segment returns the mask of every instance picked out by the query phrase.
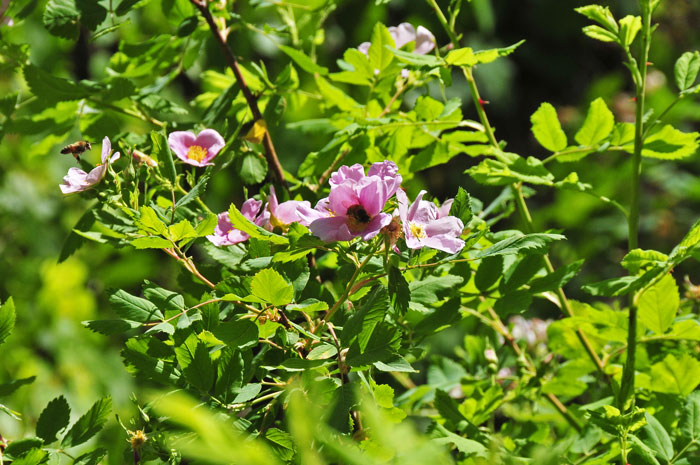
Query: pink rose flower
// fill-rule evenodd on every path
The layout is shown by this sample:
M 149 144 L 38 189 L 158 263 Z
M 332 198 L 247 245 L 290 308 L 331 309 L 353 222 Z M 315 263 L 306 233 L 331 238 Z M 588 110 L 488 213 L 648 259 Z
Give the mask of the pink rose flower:
M 201 167 L 214 164 L 209 162 L 214 158 L 225 145 L 225 141 L 221 135 L 215 130 L 211 129 L 203 129 L 196 137 L 192 131 L 176 131 L 169 134 L 168 139 L 168 143 L 171 149 L 183 162 L 191 165 Z
M 365 176 L 361 165 L 344 166 L 330 176 L 331 191 L 328 198 L 320 200 L 314 209 L 303 205 L 298 207 L 297 211 L 301 223 L 307 225 L 315 235 L 325 241 L 347 241 L 359 236 L 366 240 L 370 239 L 391 222 L 392 216 L 382 212 L 387 201 L 395 194 L 401 183 L 402 179 L 398 172 L 398 168 L 393 162 L 386 161 L 373 164 Z
M 459 238 L 464 228 L 462 221 L 456 217 L 447 215 L 449 208 L 445 209 L 445 203 L 440 209 L 433 203 L 421 199 L 427 191 L 421 191 L 414 202 L 409 207 L 409 200 L 404 191 L 400 190 L 397 193 L 399 215 L 402 222 L 406 245 L 412 249 L 428 247 L 454 254 L 460 251 L 465 245 L 464 241 Z
M 218 247 L 233 245 L 248 240 L 250 236 L 246 233 L 235 228 L 231 224 L 228 212 L 224 212 L 217 215 L 218 223 L 215 229 L 214 234 L 206 236 L 209 241 Z M 262 215 L 258 216 L 262 202 L 254 199 L 250 199 L 243 203 L 241 210 L 242 215 L 258 226 L 262 225 L 263 221 Z
M 99 164 L 88 173 L 78 168 L 72 167 L 69 169 L 67 174 L 63 179 L 63 184 L 60 184 L 59 187 L 63 194 L 68 194 L 85 191 L 91 188 L 100 182 L 104 177 L 107 171 L 108 165 L 119 159 L 121 153 L 117 152 L 110 157 L 111 147 L 111 143 L 108 137 L 104 137 L 102 145 L 101 159 L 101 163 Z

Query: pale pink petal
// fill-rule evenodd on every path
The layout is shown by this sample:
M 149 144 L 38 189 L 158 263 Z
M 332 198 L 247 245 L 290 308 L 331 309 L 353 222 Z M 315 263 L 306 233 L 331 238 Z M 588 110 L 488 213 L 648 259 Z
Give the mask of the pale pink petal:
M 440 235 L 447 235 L 458 236 L 462 233 L 464 226 L 461 220 L 453 216 L 447 216 L 431 222 L 425 225 L 425 232 L 430 237 Z
M 369 52 L 369 47 L 370 49 L 371 43 L 369 42 L 362 42 L 357 48 L 360 52 L 367 56 L 368 56 Z
M 385 185 L 378 176 L 371 176 L 363 179 L 357 186 L 359 193 L 360 204 L 362 205 L 369 216 L 373 217 L 382 211 L 388 198 L 385 189 Z
M 330 211 L 333 212 L 337 215 L 345 215 L 345 214 L 350 206 L 360 204 L 360 201 L 355 191 L 353 181 L 348 181 L 331 188 L 328 199 Z
M 367 172 L 367 176 L 371 176 L 375 175 L 382 178 L 389 177 L 394 177 L 398 176 L 398 166 L 393 162 L 388 160 L 384 160 L 386 161 L 373 163 Z
M 428 30 L 422 26 L 419 26 L 416 31 L 415 40 L 416 44 L 413 53 L 421 55 L 427 54 L 435 48 L 436 41 L 434 35 Z
M 194 144 L 196 137 L 191 131 L 174 131 L 168 135 L 168 143 L 171 149 L 176 155 L 177 157 L 186 162 L 191 162 L 187 156 L 190 146 Z
M 214 129 L 203 129 L 197 136 L 193 144 L 191 145 L 197 145 L 206 149 L 207 154 L 200 164 L 209 164 L 208 162 L 216 156 L 225 145 L 225 141 L 221 135 Z
M 297 215 L 298 215 L 300 224 L 308 227 L 312 222 L 320 218 L 328 217 L 328 211 L 318 209 L 318 204 L 316 209 L 311 209 L 309 202 L 301 202 L 297 207 Z
M 420 206 L 420 202 L 427 191 L 421 190 L 416 198 L 409 208 L 407 214 L 407 220 L 412 222 L 416 221 L 416 215 L 418 211 Z
M 252 221 L 253 221 L 260 210 L 263 202 L 252 198 L 247 200 L 242 204 L 240 212 L 241 212 L 243 216 Z
M 111 143 L 110 139 L 106 136 L 105 136 L 102 142 L 101 161 L 102 165 L 103 164 L 107 163 L 107 160 L 111 151 Z
M 458 238 L 452 236 L 444 235 L 439 236 L 424 238 L 423 242 L 425 246 L 442 251 L 453 254 L 458 252 L 464 247 L 465 243 L 464 241 Z
M 449 215 L 454 199 L 447 199 L 438 210 L 438 218 L 444 217 Z
M 343 216 L 337 216 L 335 217 L 321 218 L 314 221 L 310 224 L 309 229 L 318 237 L 322 240 L 327 242 L 338 241 L 346 241 L 351 240 L 354 236 L 347 227 L 346 223 L 347 217 Z
M 300 205 L 302 204 L 310 209 L 310 203 L 307 201 L 296 201 L 292 200 L 290 201 L 286 201 L 279 205 L 276 211 L 275 218 L 281 223 L 287 225 L 295 222 L 299 222 L 301 218 L 297 212 Z
M 398 209 L 400 218 L 403 223 L 407 223 L 409 221 L 408 216 L 408 212 L 409 200 L 405 192 L 401 189 L 396 191 L 396 195 L 398 202 Z
M 277 215 L 276 211 L 279 205 L 278 199 L 277 199 L 275 191 L 274 186 L 270 186 L 270 194 L 268 197 L 268 208 L 271 215 L 276 217 Z
M 408 43 L 416 40 L 416 31 L 410 23 L 404 22 L 397 26 L 388 28 L 390 34 L 394 40 L 395 44 L 395 48 L 399 49 Z
M 329 183 L 332 187 L 340 184 L 349 179 L 354 181 L 358 181 L 365 176 L 363 166 L 360 164 L 355 164 L 351 166 L 342 166 L 335 172 L 331 175 L 329 179 Z
M 101 164 L 91 170 L 88 174 L 86 178 L 86 183 L 92 186 L 98 183 L 102 180 L 106 173 L 108 164 Z
M 378 215 L 374 216 L 370 222 L 367 225 L 361 235 L 364 240 L 368 240 L 372 238 L 378 234 L 381 229 L 391 223 L 392 219 L 391 215 L 384 213 L 379 213 Z

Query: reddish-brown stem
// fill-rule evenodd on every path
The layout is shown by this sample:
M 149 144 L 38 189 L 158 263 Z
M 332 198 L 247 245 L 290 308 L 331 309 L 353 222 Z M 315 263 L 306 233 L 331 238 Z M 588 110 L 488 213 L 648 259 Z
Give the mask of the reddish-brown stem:
M 206 20 L 213 35 L 226 60 L 228 65 L 231 69 L 252 113 L 254 121 L 264 120 L 257 103 L 257 99 L 253 95 L 248 87 L 242 74 L 236 58 L 226 43 L 226 37 L 219 28 L 207 6 L 206 0 L 189 0 L 200 12 Z M 265 157 L 276 181 L 286 188 L 287 184 L 274 145 L 267 129 L 262 140 L 265 151 Z

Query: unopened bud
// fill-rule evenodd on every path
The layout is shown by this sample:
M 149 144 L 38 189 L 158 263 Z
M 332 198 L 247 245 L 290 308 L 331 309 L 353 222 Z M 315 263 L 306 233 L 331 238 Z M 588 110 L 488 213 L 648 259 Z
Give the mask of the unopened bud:
M 150 167 L 157 167 L 158 163 L 152 158 L 144 153 L 136 149 L 132 151 L 132 155 L 137 164 L 144 164 Z

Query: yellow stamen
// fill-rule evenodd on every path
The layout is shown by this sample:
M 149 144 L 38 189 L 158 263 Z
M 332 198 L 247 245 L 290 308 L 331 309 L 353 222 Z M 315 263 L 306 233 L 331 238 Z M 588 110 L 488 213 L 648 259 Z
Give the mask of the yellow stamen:
M 206 156 L 208 152 L 206 148 L 196 145 L 192 145 L 194 146 L 190 146 L 187 154 L 187 158 L 195 161 L 201 163 Z
M 419 239 L 421 239 L 427 237 L 427 235 L 423 226 L 412 222 L 410 225 L 410 230 L 413 236 Z

